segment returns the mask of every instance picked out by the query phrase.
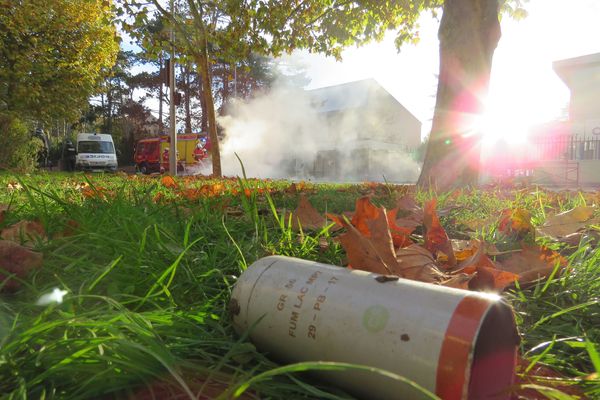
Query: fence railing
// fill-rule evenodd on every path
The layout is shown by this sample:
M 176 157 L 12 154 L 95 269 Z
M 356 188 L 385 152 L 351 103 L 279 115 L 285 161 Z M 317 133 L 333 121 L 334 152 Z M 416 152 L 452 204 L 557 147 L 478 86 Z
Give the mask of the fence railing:
M 530 157 L 534 160 L 600 160 L 600 135 L 586 136 L 570 135 L 572 136 L 562 136 L 535 138 L 531 140 L 531 150 Z

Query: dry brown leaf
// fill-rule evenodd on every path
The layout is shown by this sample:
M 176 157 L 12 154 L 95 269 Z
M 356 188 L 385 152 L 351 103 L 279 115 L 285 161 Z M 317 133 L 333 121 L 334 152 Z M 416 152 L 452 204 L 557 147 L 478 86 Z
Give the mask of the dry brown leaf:
M 365 220 L 370 234 L 370 239 L 378 253 L 390 270 L 394 271 L 398 270 L 398 264 L 395 251 L 386 211 L 385 209 L 379 209 L 377 219 Z
M 399 198 L 396 205 L 399 209 L 403 211 L 416 212 L 420 211 L 421 209 L 418 205 L 413 195 L 409 194 L 405 194 L 405 195 Z
M 304 230 L 319 230 L 326 226 L 327 224 L 326 218 L 323 216 L 314 208 L 305 195 L 300 195 L 298 206 L 292 214 L 292 228 L 296 230 L 300 229 L 300 227 Z
M 425 203 L 423 220 L 425 229 L 425 233 L 424 237 L 425 243 L 425 248 L 435 255 L 441 250 L 447 258 L 449 267 L 452 267 L 456 265 L 456 260 L 452 246 L 447 234 L 441 225 L 435 210 L 436 206 L 436 199 L 433 199 Z
M 321 236 L 318 239 L 318 243 L 319 251 L 322 252 L 329 250 L 330 246 L 328 241 L 325 237 Z
M 416 222 L 417 226 L 422 224 L 423 218 L 423 209 L 419 206 L 414 198 L 414 195 L 406 194 L 397 200 L 396 207 L 397 210 L 402 219 L 411 220 Z
M 587 225 L 599 223 L 600 219 L 592 219 L 593 215 L 597 207 L 585 206 L 580 206 L 553 216 L 549 217 L 543 225 L 537 230 L 544 235 L 556 238 L 561 238 L 577 232 L 586 227 Z
M 338 237 L 339 240 L 346 252 L 349 264 L 353 268 L 385 275 L 391 274 L 392 270 L 386 264 L 369 238 L 364 236 L 352 225 L 346 224 L 347 231 Z
M 444 281 L 440 282 L 440 285 L 450 287 L 467 290 L 469 289 L 469 283 L 474 277 L 474 275 L 470 275 L 465 273 L 459 273 Z
M 394 221 L 395 225 L 401 228 L 411 229 L 411 233 L 416 227 L 422 225 L 422 219 L 421 221 L 417 221 L 413 219 L 409 218 L 396 218 Z M 391 211 L 395 211 L 398 209 L 395 209 Z
M 20 278 L 24 278 L 31 270 L 41 267 L 43 260 L 42 254 L 31 250 L 12 241 L 0 240 L 0 291 L 7 290 L 13 290 L 19 287 L 20 283 L 18 280 L 10 278 L 9 274 L 13 274 Z
M 29 221 L 23 220 L 3 229 L 0 233 L 0 238 L 4 240 L 9 240 L 21 244 L 25 244 L 39 240 L 47 240 L 44 228 L 39 221 Z
M 462 260 L 458 266 L 457 270 L 467 274 L 473 278 L 468 282 L 469 289 L 476 290 L 494 290 L 501 291 L 507 286 L 513 283 L 519 277 L 516 274 L 498 269 L 496 265 L 485 253 L 486 246 L 477 240 L 472 240 L 470 243 L 472 254 L 469 258 Z
M 439 270 L 435 262 L 433 255 L 426 249 L 420 246 L 414 244 L 405 248 L 398 249 L 396 252 L 396 257 L 399 263 L 399 270 L 393 272 L 405 278 L 415 280 L 426 282 L 438 282 L 448 277 Z
M 478 291 L 487 290 L 500 291 L 504 290 L 507 286 L 512 285 L 515 281 L 519 279 L 519 275 L 513 273 L 508 271 L 504 271 L 500 269 L 482 266 L 478 266 L 474 278 L 469 283 L 469 288 L 472 290 L 480 290 Z
M 562 268 L 567 265 L 567 260 L 559 254 L 549 249 L 538 246 L 526 246 L 519 252 L 512 253 L 503 260 L 497 262 L 498 268 L 518 275 L 520 283 L 525 284 L 532 282 L 540 278 L 547 277 L 554 269 L 557 263 Z

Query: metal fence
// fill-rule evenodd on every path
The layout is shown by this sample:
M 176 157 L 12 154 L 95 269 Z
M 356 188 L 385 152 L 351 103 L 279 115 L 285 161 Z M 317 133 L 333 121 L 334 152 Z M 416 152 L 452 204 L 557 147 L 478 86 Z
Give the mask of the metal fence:
M 568 136 L 560 136 L 536 138 L 531 141 L 532 146 L 530 156 L 535 160 L 545 161 L 546 160 L 600 160 L 600 135 L 585 136 L 573 135 Z

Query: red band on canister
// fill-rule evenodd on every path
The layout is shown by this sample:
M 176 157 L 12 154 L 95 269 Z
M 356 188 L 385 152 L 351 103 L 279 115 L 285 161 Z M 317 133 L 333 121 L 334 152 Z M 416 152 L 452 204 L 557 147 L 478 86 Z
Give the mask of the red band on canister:
M 457 306 L 452 316 L 446 331 L 439 357 L 436 381 L 436 395 L 445 400 L 452 400 L 465 398 L 469 376 L 468 371 L 473 350 L 474 342 L 483 317 L 490 306 L 490 302 L 485 299 L 467 296 Z

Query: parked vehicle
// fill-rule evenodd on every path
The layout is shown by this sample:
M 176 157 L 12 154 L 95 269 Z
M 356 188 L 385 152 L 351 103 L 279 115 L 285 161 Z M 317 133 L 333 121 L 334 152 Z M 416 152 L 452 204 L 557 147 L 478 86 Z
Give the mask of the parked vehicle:
M 134 154 L 134 161 L 136 165 L 136 169 L 143 174 L 148 174 L 154 172 L 158 172 L 162 173 L 169 170 L 168 152 L 170 151 L 170 138 L 166 135 L 142 139 L 137 142 Z M 208 157 L 208 153 L 199 134 L 185 134 L 177 136 L 177 149 L 178 171 L 182 171 L 186 166 L 195 164 L 203 160 Z
M 116 171 L 117 167 L 117 157 L 113 140 L 111 135 L 94 133 L 81 133 L 77 135 L 77 146 L 76 144 L 77 153 L 75 161 L 75 166 L 77 170 L 94 171 Z

